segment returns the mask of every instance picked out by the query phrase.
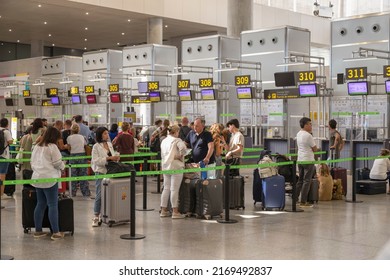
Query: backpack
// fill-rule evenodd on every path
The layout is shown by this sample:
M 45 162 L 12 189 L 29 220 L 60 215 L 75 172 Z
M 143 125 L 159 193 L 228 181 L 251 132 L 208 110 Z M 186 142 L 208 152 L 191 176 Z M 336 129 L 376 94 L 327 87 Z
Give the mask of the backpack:
M 161 151 L 160 135 L 159 137 L 158 133 L 154 138 L 150 145 L 150 151 L 153 152 L 157 153 Z
M 6 145 L 6 138 L 5 140 L 4 130 L 6 129 L 0 129 L 0 155 L 2 155 L 8 146 L 8 142 Z
M 292 180 L 293 170 L 292 172 L 293 166 L 291 165 L 280 165 L 282 166 L 277 166 L 278 173 L 284 177 L 286 182 L 292 182 Z M 275 159 L 276 163 L 285 162 L 291 161 L 290 160 L 287 156 L 279 154 L 278 153 L 275 157 Z
M 259 172 L 260 178 L 267 178 L 272 176 L 277 175 L 278 172 L 276 166 L 271 166 L 269 167 L 259 167 Z M 274 163 L 270 156 L 266 155 L 264 156 L 263 156 L 262 160 L 259 161 L 258 164 Z
M 340 138 L 339 151 L 343 150 L 345 143 L 345 141 L 339 132 L 337 130 L 338 135 L 339 133 Z

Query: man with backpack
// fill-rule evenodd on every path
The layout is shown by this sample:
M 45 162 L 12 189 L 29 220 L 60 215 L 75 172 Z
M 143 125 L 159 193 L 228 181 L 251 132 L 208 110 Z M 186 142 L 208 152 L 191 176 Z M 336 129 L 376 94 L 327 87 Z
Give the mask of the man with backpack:
M 329 158 L 332 159 L 339 159 L 340 157 L 340 151 L 343 149 L 344 145 L 344 141 L 341 136 L 339 132 L 336 129 L 337 124 L 336 120 L 332 119 L 328 122 L 329 128 L 329 140 Z
M 9 146 L 13 141 L 12 136 L 9 130 L 7 129 L 9 124 L 8 119 L 4 118 L 0 120 L 0 159 L 2 160 L 11 158 L 10 157 Z M 4 191 L 4 187 L 3 183 L 5 179 L 6 175 L 8 171 L 9 162 L 0 162 L 0 196 L 2 199 Z

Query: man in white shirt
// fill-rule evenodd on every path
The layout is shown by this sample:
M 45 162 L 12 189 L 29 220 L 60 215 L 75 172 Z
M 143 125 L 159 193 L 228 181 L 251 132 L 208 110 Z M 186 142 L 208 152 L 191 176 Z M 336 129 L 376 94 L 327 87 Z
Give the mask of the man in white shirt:
M 231 136 L 226 157 L 227 162 L 232 161 L 234 166 L 235 165 L 239 165 L 241 162 L 241 158 L 243 154 L 244 146 L 244 137 L 240 131 L 239 130 L 239 121 L 236 119 L 231 119 L 227 124 L 228 129 L 231 134 Z M 230 175 L 233 176 L 239 176 L 239 169 L 232 169 Z
M 7 129 L 9 124 L 8 119 L 4 118 L 0 120 L 0 131 L 1 129 L 4 136 L 4 150 L 0 157 L 1 160 L 8 159 L 10 158 L 9 146 L 13 141 L 12 136 L 9 130 Z M 0 190 L 0 197 L 2 197 L 4 192 L 4 187 L 3 183 L 5 179 L 8 169 L 9 163 L 7 162 L 0 162 L 0 179 L 1 183 Z
M 307 161 L 314 161 L 315 159 L 314 153 L 318 150 L 315 143 L 314 139 L 312 135 L 312 126 L 311 119 L 304 117 L 300 121 L 300 125 L 301 129 L 296 136 L 298 152 L 298 158 L 297 158 L 299 173 L 299 179 L 297 183 L 297 194 L 301 193 L 300 194 L 300 207 L 312 207 L 313 205 L 307 202 L 308 194 L 310 189 L 311 181 L 315 173 L 315 164 L 299 164 L 300 162 Z

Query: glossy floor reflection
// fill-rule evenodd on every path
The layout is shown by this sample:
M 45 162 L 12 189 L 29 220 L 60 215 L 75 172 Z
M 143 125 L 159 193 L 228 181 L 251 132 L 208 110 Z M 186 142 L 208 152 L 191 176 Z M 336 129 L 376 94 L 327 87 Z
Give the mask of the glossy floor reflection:
M 154 211 L 136 211 L 136 233 L 145 235 L 146 239 L 136 240 L 122 240 L 119 235 L 130 233 L 130 224 L 111 227 L 104 225 L 97 228 L 91 228 L 93 201 L 76 197 L 74 201 L 75 221 L 75 236 L 66 235 L 65 240 L 51 241 L 49 237 L 37 240 L 30 234 L 24 234 L 21 222 L 21 190 L 19 186 L 14 198 L 2 200 L 2 204 L 6 207 L 2 212 L 1 238 L 2 254 L 10 255 L 20 260 L 40 260 L 49 259 L 66 260 L 135 259 L 139 260 L 162 259 L 182 259 L 186 260 L 199 259 L 253 259 L 344 260 L 373 259 L 390 237 L 390 195 L 358 195 L 358 199 L 364 203 L 347 203 L 343 201 L 321 202 L 313 208 L 306 209 L 302 213 L 280 212 L 262 212 L 259 206 L 254 206 L 252 200 L 252 179 L 249 171 L 246 186 L 246 210 L 230 210 L 230 217 L 239 221 L 234 224 L 225 224 L 193 218 L 174 220 L 170 218 L 159 218 L 159 207 L 160 195 L 150 193 L 156 191 L 156 181 L 152 178 L 148 178 L 147 208 L 154 208 Z M 138 178 L 136 202 L 138 208 L 142 208 L 142 179 Z M 287 197 L 287 208 L 291 209 L 291 199 Z

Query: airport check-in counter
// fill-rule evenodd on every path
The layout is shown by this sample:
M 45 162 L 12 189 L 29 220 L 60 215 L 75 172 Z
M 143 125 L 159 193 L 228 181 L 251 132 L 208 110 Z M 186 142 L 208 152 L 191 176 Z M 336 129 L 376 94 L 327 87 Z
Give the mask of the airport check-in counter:
M 289 139 L 281 138 L 265 138 L 263 139 L 264 143 L 264 149 L 270 150 L 273 154 L 277 153 L 282 154 L 286 154 L 290 153 L 289 148 Z

